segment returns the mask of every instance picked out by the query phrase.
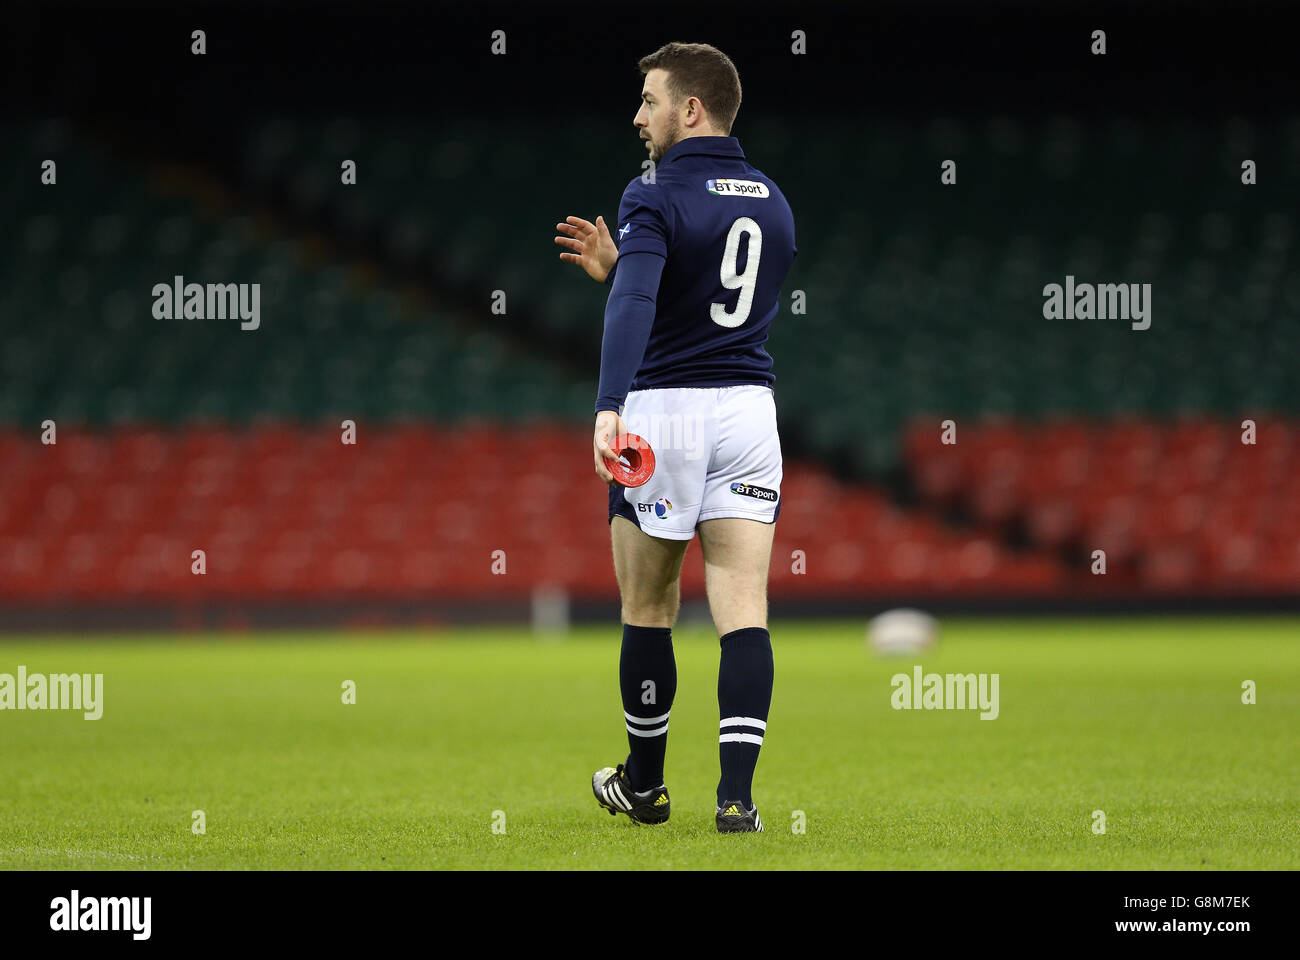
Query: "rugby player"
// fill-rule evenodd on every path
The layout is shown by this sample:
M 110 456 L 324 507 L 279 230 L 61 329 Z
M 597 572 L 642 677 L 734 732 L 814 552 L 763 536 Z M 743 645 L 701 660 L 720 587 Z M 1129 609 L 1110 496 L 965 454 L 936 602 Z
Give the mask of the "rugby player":
M 593 443 L 595 471 L 609 486 L 609 519 L 623 630 L 619 673 L 629 752 L 626 762 L 597 771 L 591 784 L 598 802 L 609 811 L 649 825 L 668 821 L 671 807 L 662 772 L 677 673 L 670 634 L 680 606 L 680 571 L 688 544 L 699 531 L 709 606 L 721 645 L 718 685 L 720 774 L 715 822 L 720 833 L 762 831 L 751 783 L 767 725 L 773 685 L 773 656 L 767 621 L 766 589 L 774 527 L 781 505 L 782 462 L 773 393 L 773 362 L 765 348 L 785 278 L 796 253 L 792 212 L 777 185 L 749 162 L 731 131 L 741 100 L 741 84 L 733 61 L 713 46 L 674 42 L 639 60 L 644 80 L 634 124 L 653 164 L 623 191 L 615 238 L 601 216 L 592 222 L 572 216 L 557 226 L 560 257 L 611 287 L 605 314 Z M 620 457 L 611 444 L 631 424 L 653 446 L 657 468 L 648 483 L 632 489 L 617 485 L 606 463 Z

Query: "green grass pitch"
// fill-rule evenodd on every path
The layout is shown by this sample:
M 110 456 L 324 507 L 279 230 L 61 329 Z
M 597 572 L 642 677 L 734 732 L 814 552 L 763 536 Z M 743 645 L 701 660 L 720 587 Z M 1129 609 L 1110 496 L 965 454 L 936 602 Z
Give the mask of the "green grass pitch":
M 678 627 L 675 638 L 679 675 L 666 770 L 674 811 L 666 826 L 642 827 L 598 809 L 589 789 L 590 773 L 627 753 L 617 685 L 618 628 L 582 629 L 562 641 L 537 641 L 520 629 L 75 639 L 0 637 L 0 673 L 103 672 L 105 714 L 96 722 L 71 712 L 3 711 L 0 722 L 0 869 L 196 869 L 468 869 L 751 868 L 1231 869 L 1300 868 L 1300 621 L 1291 618 L 1151 619 L 948 620 L 938 648 L 922 656 L 883 660 L 867 653 L 861 623 L 775 624 L 776 690 L 754 792 L 767 832 L 719 837 L 712 824 L 717 773 L 716 638 L 706 626 Z M 999 673 L 1000 717 L 982 721 L 975 711 L 893 710 L 890 677 L 916 663 L 931 673 Z M 1246 679 L 1257 683 L 1257 704 L 1241 703 Z M 356 682 L 356 705 L 342 704 L 342 683 Z M 206 834 L 190 829 L 196 809 L 205 813 Z M 1093 833 L 1095 809 L 1105 811 L 1106 833 Z M 794 811 L 803 811 L 807 831 L 794 833 Z

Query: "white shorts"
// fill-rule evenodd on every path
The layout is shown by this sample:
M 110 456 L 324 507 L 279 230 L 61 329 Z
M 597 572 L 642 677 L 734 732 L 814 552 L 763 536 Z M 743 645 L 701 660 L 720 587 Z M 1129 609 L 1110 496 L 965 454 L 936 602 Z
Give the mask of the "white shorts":
M 650 444 L 656 460 L 655 471 L 647 483 L 636 488 L 610 487 L 609 519 L 621 514 L 650 536 L 676 540 L 692 540 L 698 522 L 718 518 L 746 518 L 772 524 L 779 516 L 782 463 L 772 388 L 761 384 L 722 387 L 646 389 L 628 393 L 622 416 L 629 432 L 640 436 Z

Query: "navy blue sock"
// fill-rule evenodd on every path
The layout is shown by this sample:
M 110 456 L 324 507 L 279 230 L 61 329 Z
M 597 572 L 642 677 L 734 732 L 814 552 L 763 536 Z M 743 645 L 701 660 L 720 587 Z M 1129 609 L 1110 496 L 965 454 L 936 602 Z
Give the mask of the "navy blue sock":
M 624 624 L 620 661 L 620 682 L 630 753 L 626 764 L 628 777 L 634 790 L 643 792 L 662 784 L 669 716 L 676 690 L 677 678 L 670 628 L 643 627 Z
M 718 696 L 720 715 L 720 735 L 719 750 L 721 773 L 717 794 L 718 804 L 740 800 L 747 808 L 753 806 L 751 793 L 753 775 L 765 733 L 773 686 L 774 669 L 769 630 L 759 627 L 737 629 L 721 637 L 721 655 L 718 683 Z

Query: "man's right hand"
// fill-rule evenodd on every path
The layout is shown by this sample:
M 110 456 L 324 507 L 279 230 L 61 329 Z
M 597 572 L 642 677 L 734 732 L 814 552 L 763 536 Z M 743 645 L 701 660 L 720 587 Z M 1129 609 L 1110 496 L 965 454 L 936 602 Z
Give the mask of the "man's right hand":
M 555 243 L 573 252 L 560 253 L 560 259 L 566 262 L 578 264 L 595 280 L 603 283 L 618 257 L 618 250 L 602 217 L 598 216 L 595 224 L 574 216 L 568 216 L 565 223 L 559 223 L 556 228 L 563 236 L 555 237 Z
M 616 411 L 602 411 L 596 414 L 593 441 L 594 460 L 596 474 L 608 485 L 613 485 L 615 480 L 605 461 L 617 462 L 620 458 L 620 452 L 613 449 L 612 444 L 617 437 L 627 433 L 627 428 L 621 416 Z

